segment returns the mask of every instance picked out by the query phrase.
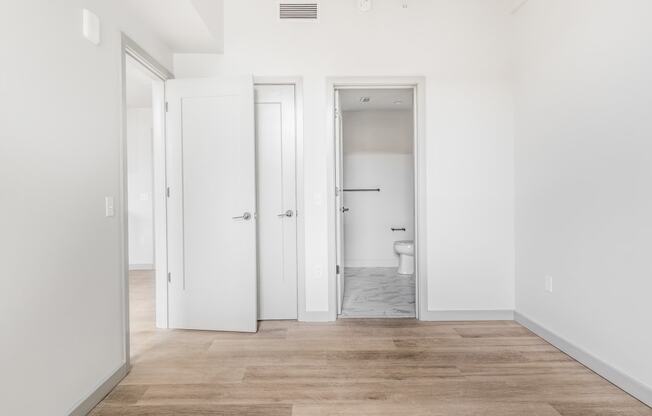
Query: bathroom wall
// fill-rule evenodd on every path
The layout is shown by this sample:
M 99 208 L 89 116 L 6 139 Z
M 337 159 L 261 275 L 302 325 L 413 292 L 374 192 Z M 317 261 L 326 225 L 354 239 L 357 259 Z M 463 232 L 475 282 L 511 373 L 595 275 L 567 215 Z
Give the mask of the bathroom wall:
M 129 108 L 127 114 L 128 177 L 129 259 L 130 269 L 152 269 L 154 261 L 153 202 L 152 196 L 153 184 L 152 135 L 152 108 Z
M 343 113 L 344 188 L 380 188 L 381 192 L 346 192 L 344 198 L 344 204 L 350 210 L 344 214 L 344 232 L 345 267 L 394 267 L 398 265 L 398 256 L 394 253 L 393 244 L 396 240 L 414 240 L 414 166 L 412 150 L 413 146 L 413 111 L 351 111 Z M 391 232 L 391 228 L 406 228 L 406 232 Z

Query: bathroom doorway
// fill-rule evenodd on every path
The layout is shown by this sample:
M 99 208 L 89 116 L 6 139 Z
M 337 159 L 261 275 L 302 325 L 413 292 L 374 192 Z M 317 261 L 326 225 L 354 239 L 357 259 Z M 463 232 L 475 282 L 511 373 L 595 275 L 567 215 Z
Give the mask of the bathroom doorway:
M 376 88 L 335 89 L 336 124 L 336 209 L 338 312 L 340 318 L 415 318 L 417 314 L 417 299 L 415 261 L 415 88 Z

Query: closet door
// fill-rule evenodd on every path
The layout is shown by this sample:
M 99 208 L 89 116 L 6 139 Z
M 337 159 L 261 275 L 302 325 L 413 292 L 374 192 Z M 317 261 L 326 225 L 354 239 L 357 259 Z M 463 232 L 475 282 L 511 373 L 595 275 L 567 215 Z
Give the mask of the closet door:
M 291 85 L 255 85 L 255 114 L 256 122 L 258 211 L 259 295 L 259 320 L 283 319 L 297 319 L 297 223 L 296 200 L 296 138 L 295 87 Z

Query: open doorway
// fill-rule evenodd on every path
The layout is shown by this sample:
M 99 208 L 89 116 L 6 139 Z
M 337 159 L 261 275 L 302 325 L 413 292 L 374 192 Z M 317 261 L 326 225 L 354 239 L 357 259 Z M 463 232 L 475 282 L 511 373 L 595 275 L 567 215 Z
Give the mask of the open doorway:
M 416 250 L 415 185 L 415 100 L 413 88 L 388 88 L 376 87 L 335 89 L 336 121 L 336 158 L 337 206 L 336 223 L 338 310 L 340 318 L 417 318 Z
M 126 349 L 128 362 L 135 360 L 162 334 L 156 328 L 167 328 L 167 248 L 165 150 L 165 81 L 173 76 L 129 39 L 124 36 L 123 41 L 124 60 L 123 127 L 123 197 L 124 203 L 123 214 L 126 219 L 125 235 L 127 263 L 125 293 L 129 303 L 126 317 L 127 341 Z
M 131 344 L 130 353 L 133 360 L 145 348 L 151 336 L 156 332 L 156 283 L 154 215 L 153 122 L 153 105 L 152 101 L 153 85 L 158 80 L 136 61 L 128 56 L 126 60 L 126 128 L 127 154 L 127 180 L 129 287 Z

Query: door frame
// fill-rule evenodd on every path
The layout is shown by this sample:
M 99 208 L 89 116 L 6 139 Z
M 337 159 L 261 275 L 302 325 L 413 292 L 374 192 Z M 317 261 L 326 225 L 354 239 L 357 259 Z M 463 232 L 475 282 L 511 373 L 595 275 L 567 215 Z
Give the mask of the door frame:
M 167 225 L 166 202 L 157 213 L 156 199 L 161 196 L 166 199 L 165 191 L 167 184 L 165 162 L 166 157 L 165 152 L 165 81 L 173 79 L 174 75 L 134 41 L 121 31 L 120 68 L 121 101 L 120 108 L 121 125 L 120 138 L 120 200 L 119 204 L 120 220 L 122 302 L 123 320 L 125 334 L 124 357 L 128 372 L 130 367 L 129 278 L 129 244 L 128 211 L 127 122 L 127 94 L 126 73 L 127 57 L 134 59 L 163 83 L 162 98 L 157 108 L 152 108 L 153 112 L 158 111 L 160 118 L 161 138 L 159 148 L 153 142 L 153 156 L 159 154 L 159 158 L 153 157 L 154 179 L 156 184 L 156 175 L 162 175 L 162 185 L 153 189 L 152 199 L 154 206 L 154 246 L 155 254 L 154 263 L 156 271 L 156 304 L 157 326 L 164 328 L 168 327 L 167 310 L 168 306 L 167 291 Z M 158 290 L 159 280 L 163 280 L 165 290 Z M 157 169 L 157 159 L 163 170 Z
M 336 259 L 337 242 L 336 231 L 336 198 L 335 191 L 336 187 L 335 166 L 336 162 L 335 131 L 335 91 L 346 89 L 413 89 L 414 145 L 414 155 L 415 243 L 416 247 L 415 256 L 415 304 L 416 319 L 422 320 L 427 314 L 427 283 L 426 216 L 427 212 L 426 161 L 425 106 L 425 77 L 401 77 L 389 76 L 387 77 L 333 77 L 327 78 L 327 88 L 326 95 L 328 151 L 327 155 L 328 177 L 329 188 L 327 193 L 328 213 L 328 261 L 329 309 L 332 321 L 337 320 L 338 303 L 337 288 Z
M 295 142 L 295 171 L 296 205 L 297 233 L 296 237 L 297 245 L 297 313 L 298 321 L 303 321 L 308 320 L 308 314 L 306 313 L 305 282 L 305 210 L 304 187 L 304 133 L 303 110 L 303 78 L 299 76 L 258 76 L 254 75 L 254 88 L 258 85 L 290 85 L 294 87 L 295 93 L 295 129 L 296 133 Z

